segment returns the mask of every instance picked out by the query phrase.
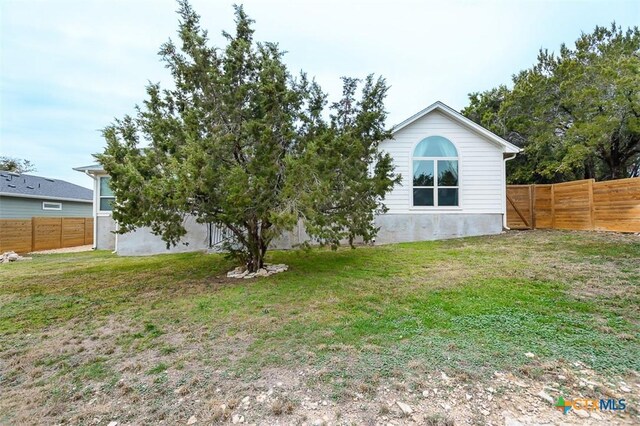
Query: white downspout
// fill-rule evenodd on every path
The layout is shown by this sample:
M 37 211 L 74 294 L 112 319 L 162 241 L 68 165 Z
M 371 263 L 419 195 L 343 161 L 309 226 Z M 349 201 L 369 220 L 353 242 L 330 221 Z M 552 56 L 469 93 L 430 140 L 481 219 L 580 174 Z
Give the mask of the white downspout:
M 507 157 L 503 159 L 503 175 L 505 179 L 505 184 L 503 188 L 504 193 L 503 196 L 503 227 L 506 231 L 511 229 L 507 226 L 507 216 L 506 193 L 506 162 L 515 158 L 517 154 L 518 153 L 513 153 L 512 157 Z

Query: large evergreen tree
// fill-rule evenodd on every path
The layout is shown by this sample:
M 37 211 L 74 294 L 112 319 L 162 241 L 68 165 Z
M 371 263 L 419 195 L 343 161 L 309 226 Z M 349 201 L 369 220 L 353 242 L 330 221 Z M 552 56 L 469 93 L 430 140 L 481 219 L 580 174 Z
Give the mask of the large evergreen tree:
M 640 32 L 636 26 L 625 31 L 613 24 L 609 28 L 597 26 L 591 34 L 582 34 L 573 48 L 562 45 L 557 55 L 542 49 L 534 66 L 515 75 L 513 79 L 513 89 L 509 90 L 504 86 L 481 93 L 470 94 L 470 105 L 463 110 L 463 114 L 499 134 L 525 150 L 509 166 L 509 181 L 515 183 L 556 182 L 581 178 L 611 179 L 627 177 L 634 165 L 640 163 Z
M 381 200 L 397 181 L 390 157 L 377 151 L 379 142 L 391 136 L 385 128 L 386 114 L 383 103 L 387 90 L 384 78 L 367 77 L 359 92 L 359 80 L 345 77 L 342 99 L 331 105 L 327 114 L 327 95 L 303 74 L 294 80 L 283 62 L 283 53 L 275 43 L 254 43 L 252 23 L 241 6 L 235 6 L 236 34 L 222 33 L 228 42 L 224 49 L 210 47 L 206 31 L 200 27 L 200 18 L 186 1 L 180 1 L 179 46 L 169 40 L 159 52 L 173 78 L 174 87 L 162 89 L 158 83 L 147 86 L 148 98 L 137 110 L 136 117 L 126 116 L 105 128 L 106 150 L 96 156 L 112 178 L 111 185 L 117 200 L 113 213 L 121 234 L 146 225 L 169 244 L 177 244 L 186 231 L 182 223 L 191 214 L 200 222 L 214 224 L 229 231 L 235 237 L 224 247 L 238 257 L 254 272 L 261 267 L 270 242 L 284 231 L 292 229 L 302 218 L 309 234 L 321 243 L 336 247 L 342 239 L 352 241 L 357 235 L 369 242 L 377 231 L 373 224 L 374 215 L 386 209 Z

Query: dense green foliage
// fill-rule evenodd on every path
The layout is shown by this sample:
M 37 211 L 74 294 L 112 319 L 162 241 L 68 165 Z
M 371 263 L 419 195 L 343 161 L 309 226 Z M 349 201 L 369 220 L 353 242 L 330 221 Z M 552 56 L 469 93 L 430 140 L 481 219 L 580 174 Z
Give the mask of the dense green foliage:
M 233 235 L 224 248 L 244 261 L 251 272 L 261 267 L 270 241 L 303 220 L 308 234 L 321 243 L 337 246 L 342 239 L 352 241 L 357 235 L 370 242 L 376 232 L 373 222 L 374 215 L 384 210 L 383 197 L 397 181 L 389 155 L 378 153 L 378 143 L 391 135 L 385 128 L 384 100 L 387 90 L 385 79 L 367 76 L 359 92 L 359 79 L 344 78 L 343 97 L 326 111 L 327 97 L 315 81 L 310 81 L 303 72 L 297 79 L 291 76 L 282 60 L 283 54 L 275 43 L 255 43 L 253 37 L 252 22 L 241 7 L 235 7 L 236 34 L 223 33 L 228 43 L 223 49 L 208 46 L 207 32 L 200 28 L 199 17 L 184 0 L 180 5 L 179 47 L 171 41 L 162 46 L 160 53 L 173 78 L 175 87 L 162 90 L 158 83 L 148 86 L 148 97 L 135 116 L 118 120 L 103 131 L 108 147 L 97 158 L 112 177 L 111 184 L 117 199 L 113 215 L 120 225 L 119 232 L 126 232 L 141 226 L 148 226 L 169 244 L 177 244 L 186 231 L 183 225 L 186 216 L 194 215 L 199 222 L 215 224 Z
M 17 173 L 26 173 L 36 171 L 36 167 L 32 162 L 28 160 L 5 156 L 0 156 L 0 170 L 12 172 Z
M 573 49 L 563 44 L 558 55 L 541 49 L 536 64 L 514 76 L 512 90 L 503 85 L 481 93 L 470 93 L 470 105 L 462 111 L 464 115 L 522 148 L 524 152 L 509 163 L 508 178 L 511 183 L 544 183 L 586 178 L 602 180 L 628 177 L 632 169 L 640 163 L 640 32 L 637 27 L 624 31 L 613 23 L 610 28 L 598 27 L 590 34 L 581 34 Z

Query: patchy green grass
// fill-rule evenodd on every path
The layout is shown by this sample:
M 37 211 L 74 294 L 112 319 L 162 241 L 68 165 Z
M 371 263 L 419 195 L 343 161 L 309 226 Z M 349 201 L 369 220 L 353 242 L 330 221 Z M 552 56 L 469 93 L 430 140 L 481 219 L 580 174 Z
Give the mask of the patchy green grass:
M 262 279 L 233 281 L 223 276 L 233 265 L 218 255 L 188 254 L 125 258 L 102 252 L 92 252 L 34 256 L 32 261 L 3 265 L 0 269 L 0 364 L 4 366 L 0 374 L 0 417 L 18 421 L 42 404 L 55 404 L 40 414 L 55 422 L 65 419 L 84 421 L 95 412 L 79 410 L 72 417 L 64 399 L 87 400 L 102 392 L 137 403 L 151 393 L 154 399 L 128 418 L 139 421 L 165 418 L 156 403 L 171 394 L 168 389 L 189 385 L 205 392 L 231 380 L 257 380 L 273 371 L 308 369 L 318 372 L 307 384 L 331 387 L 337 400 L 347 388 L 401 375 L 408 369 L 422 372 L 441 371 L 482 381 L 497 370 L 523 374 L 544 374 L 545 365 L 579 361 L 604 374 L 640 371 L 640 239 L 636 236 L 591 233 L 535 231 L 476 238 L 349 249 L 270 253 L 270 261 L 289 264 L 289 272 Z M 21 398 L 33 401 L 20 411 L 14 403 Z M 526 351 L 536 353 L 535 361 L 523 356 Z

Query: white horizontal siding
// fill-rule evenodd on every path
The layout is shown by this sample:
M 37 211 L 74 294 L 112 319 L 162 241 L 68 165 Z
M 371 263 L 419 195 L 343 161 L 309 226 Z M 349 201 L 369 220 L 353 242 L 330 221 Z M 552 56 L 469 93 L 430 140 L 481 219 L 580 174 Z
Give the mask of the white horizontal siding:
M 504 176 L 502 148 L 440 113 L 434 111 L 395 133 L 393 140 L 386 141 L 381 144 L 381 149 L 389 153 L 393 158 L 396 173 L 402 174 L 402 183 L 396 186 L 385 198 L 385 204 L 389 209 L 388 213 L 426 213 L 442 211 L 442 208 L 427 209 L 414 209 L 410 206 L 411 200 L 411 156 L 416 143 L 429 136 L 442 136 L 452 141 L 458 150 L 459 159 L 460 208 L 450 210 L 459 213 L 503 213 L 505 176 Z

